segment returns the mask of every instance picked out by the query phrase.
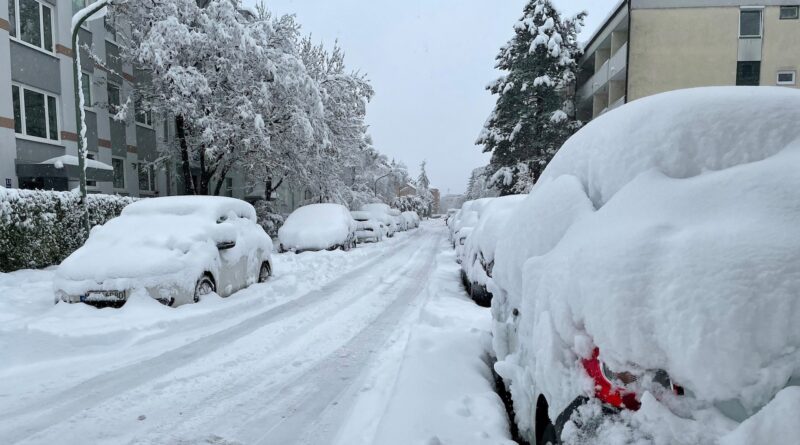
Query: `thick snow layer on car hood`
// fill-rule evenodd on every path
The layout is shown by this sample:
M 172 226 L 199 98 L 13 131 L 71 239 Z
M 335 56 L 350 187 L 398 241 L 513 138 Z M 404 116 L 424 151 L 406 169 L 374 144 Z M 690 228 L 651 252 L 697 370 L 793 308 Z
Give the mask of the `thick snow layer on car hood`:
M 190 289 L 202 274 L 207 271 L 215 274 L 219 268 L 219 251 L 216 243 L 233 241 L 237 245 L 225 251 L 224 255 L 238 258 L 258 249 L 268 253 L 272 250 L 271 242 L 262 229 L 250 220 L 233 218 L 219 224 L 205 215 L 141 214 L 134 212 L 123 212 L 122 216 L 112 219 L 104 225 L 93 228 L 89 238 L 85 244 L 61 263 L 57 270 L 55 278 L 56 288 L 71 294 L 85 291 L 92 287 L 121 290 L 144 286 L 174 284 Z
M 326 203 L 322 204 L 312 204 L 297 209 L 290 215 L 278 233 L 281 244 L 287 249 L 308 250 L 319 250 L 342 244 L 355 229 L 355 222 L 347 208 L 339 204 Z
M 252 205 L 242 200 L 226 197 L 200 196 L 173 196 L 141 200 L 127 206 L 123 210 L 122 215 L 171 215 L 182 216 L 195 215 L 199 217 L 204 217 L 212 222 L 227 217 L 229 213 L 256 222 L 256 212 Z
M 710 87 L 680 90 L 639 99 L 594 119 L 566 142 L 544 172 L 540 182 L 545 182 L 566 174 L 578 177 L 584 185 L 592 201 L 599 207 L 639 174 L 650 169 L 657 169 L 669 177 L 682 178 L 694 176 L 710 170 L 721 170 L 732 166 L 763 159 L 778 152 L 800 135 L 800 126 L 796 125 L 800 117 L 800 91 L 778 87 Z

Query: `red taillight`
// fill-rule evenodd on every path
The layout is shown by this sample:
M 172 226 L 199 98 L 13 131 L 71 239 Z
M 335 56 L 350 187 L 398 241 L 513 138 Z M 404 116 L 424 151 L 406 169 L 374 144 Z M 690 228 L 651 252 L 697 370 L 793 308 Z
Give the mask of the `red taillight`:
M 605 403 L 618 408 L 625 408 L 633 410 L 638 410 L 641 405 L 636 398 L 636 394 L 619 387 L 615 385 L 604 376 L 602 368 L 602 364 L 599 359 L 599 349 L 595 348 L 592 358 L 582 360 L 582 363 L 587 373 L 595 381 L 595 393 L 596 397 Z

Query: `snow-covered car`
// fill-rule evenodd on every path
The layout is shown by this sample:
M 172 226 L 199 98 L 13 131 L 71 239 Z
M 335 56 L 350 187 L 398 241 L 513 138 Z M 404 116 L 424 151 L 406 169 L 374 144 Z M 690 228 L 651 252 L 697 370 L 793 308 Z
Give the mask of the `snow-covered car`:
M 389 210 L 389 214 L 393 219 L 397 227 L 397 231 L 405 231 L 410 230 L 406 220 L 398 209 L 390 208 Z
M 457 212 L 455 214 L 448 225 L 449 233 L 449 238 L 455 249 L 458 244 L 457 234 L 462 228 L 475 226 L 479 220 L 481 211 L 487 205 L 495 198 L 483 198 L 475 200 L 468 201 L 463 204 L 461 209 Z
M 98 306 L 120 307 L 131 295 L 141 292 L 169 306 L 176 306 L 199 301 L 203 296 L 215 292 L 224 298 L 253 283 L 265 281 L 272 273 L 272 241 L 256 221 L 256 212 L 250 204 L 233 198 L 184 196 L 143 199 L 125 207 L 120 216 L 92 229 L 86 243 L 62 262 L 55 272 L 54 289 L 57 300 L 72 303 L 83 302 Z
M 386 229 L 383 225 L 372 213 L 363 211 L 352 211 L 351 214 L 357 225 L 356 237 L 359 242 L 379 242 L 383 240 L 384 234 Z
M 331 203 L 320 203 L 307 205 L 299 208 L 289 215 L 285 222 L 278 232 L 281 251 L 299 253 L 307 251 L 331 250 L 340 249 L 347 251 L 357 246 L 357 239 L 356 232 L 358 227 L 349 210 L 343 205 Z
M 493 199 L 485 208 L 479 221 L 468 237 L 464 237 L 465 243 L 463 247 L 461 266 L 462 281 L 467 292 L 476 303 L 489 308 L 493 294 L 487 290 L 487 284 L 492 278 L 495 251 L 498 240 L 505 229 L 505 223 L 524 201 L 525 195 L 511 195 Z
M 389 238 L 393 237 L 395 233 L 399 230 L 396 220 L 390 214 L 391 207 L 389 205 L 381 203 L 372 203 L 362 206 L 361 211 L 369 212 L 385 226 L 386 230 L 385 236 Z
M 496 250 L 492 282 L 493 345 L 498 361 L 494 367 L 510 389 L 520 433 L 532 443 L 640 443 L 637 438 L 650 438 L 646 443 L 721 444 L 787 443 L 797 440 L 797 420 L 800 416 L 800 266 L 800 173 L 800 91 L 771 87 L 713 87 L 670 92 L 637 100 L 594 119 L 564 144 L 524 202 L 506 224 Z
M 404 219 L 407 225 L 408 229 L 414 228 L 418 228 L 420 223 L 420 219 L 418 215 L 415 211 L 405 211 L 401 214 Z

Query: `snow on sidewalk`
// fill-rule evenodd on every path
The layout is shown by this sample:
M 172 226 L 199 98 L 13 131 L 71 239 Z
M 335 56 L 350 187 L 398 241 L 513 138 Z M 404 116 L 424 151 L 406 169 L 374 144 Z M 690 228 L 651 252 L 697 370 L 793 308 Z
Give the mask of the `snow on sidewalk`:
M 336 441 L 337 445 L 378 445 L 515 444 L 510 438 L 508 420 L 503 403 L 494 389 L 490 354 L 491 342 L 490 329 L 491 317 L 488 309 L 480 308 L 467 298 L 459 283 L 459 271 L 453 251 L 442 241 L 442 251 L 436 258 L 436 268 L 427 289 L 427 301 L 416 314 L 417 319 L 396 334 L 366 372 L 357 400 L 349 417 L 340 430 Z

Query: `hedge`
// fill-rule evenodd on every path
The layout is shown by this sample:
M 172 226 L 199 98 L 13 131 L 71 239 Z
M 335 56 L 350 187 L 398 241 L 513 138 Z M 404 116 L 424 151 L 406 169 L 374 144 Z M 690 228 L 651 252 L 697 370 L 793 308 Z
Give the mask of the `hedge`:
M 86 237 L 81 221 L 80 196 L 73 192 L 62 192 L 7 189 L 0 186 L 0 272 L 7 272 L 27 268 L 41 268 L 58 264 L 83 244 Z M 119 215 L 125 206 L 135 201 L 135 198 L 107 195 L 88 195 L 90 226 L 100 225 Z

